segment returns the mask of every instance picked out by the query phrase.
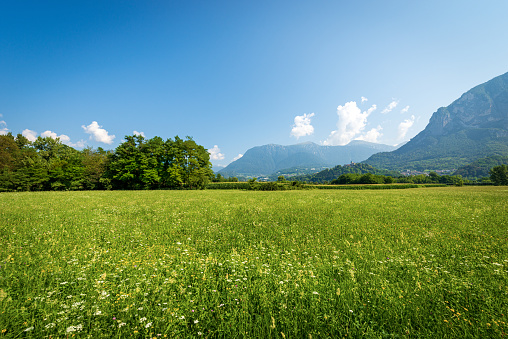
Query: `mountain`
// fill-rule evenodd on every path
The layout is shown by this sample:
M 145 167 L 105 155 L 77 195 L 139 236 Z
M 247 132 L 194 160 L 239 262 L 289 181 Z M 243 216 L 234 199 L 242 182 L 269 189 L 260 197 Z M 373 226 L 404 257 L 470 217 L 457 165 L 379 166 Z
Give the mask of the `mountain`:
M 313 183 L 323 183 L 331 181 L 338 178 L 341 175 L 350 173 L 363 174 L 369 173 L 387 176 L 399 177 L 400 173 L 395 171 L 379 170 L 367 164 L 361 163 L 355 163 L 353 164 L 347 164 L 343 166 L 339 165 L 335 166 L 336 167 L 326 169 L 314 174 L 300 175 L 291 178 L 291 180 L 301 181 Z
M 504 156 L 508 155 L 508 72 L 468 91 L 447 107 L 440 108 L 434 113 L 425 129 L 407 143 L 396 150 L 388 153 L 381 153 L 373 155 L 364 162 L 378 168 L 394 170 L 411 169 L 415 170 L 436 169 L 454 169 L 472 162 L 478 159 L 497 155 Z
M 316 171 L 326 167 L 333 167 L 339 164 L 346 164 L 352 162 L 359 162 L 366 159 L 373 154 L 379 152 L 392 151 L 396 147 L 355 140 L 344 146 L 321 146 L 311 142 L 304 143 L 286 146 L 271 144 L 252 148 L 246 151 L 243 157 L 233 162 L 218 172 L 225 177 L 233 176 L 244 177 L 252 177 L 267 176 L 275 172 L 287 169 L 299 169 L 301 173 L 306 171 Z

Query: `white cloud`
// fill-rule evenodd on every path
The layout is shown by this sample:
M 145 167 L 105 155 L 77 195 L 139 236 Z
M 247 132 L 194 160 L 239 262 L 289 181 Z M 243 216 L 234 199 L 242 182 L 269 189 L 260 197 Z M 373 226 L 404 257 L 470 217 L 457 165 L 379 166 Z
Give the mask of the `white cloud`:
M 72 143 L 69 136 L 62 134 L 63 135 L 58 135 L 54 132 L 48 130 L 42 133 L 41 132 L 41 137 L 49 137 L 53 139 L 55 139 L 59 138 L 62 143 L 72 147 L 84 147 L 85 143 L 82 139 L 76 143 Z
M 33 142 L 36 140 L 37 136 L 37 132 L 36 131 L 28 130 L 30 129 L 26 129 L 22 131 L 22 135 L 30 141 Z
M 412 127 L 415 121 L 415 117 L 413 114 L 410 119 L 407 119 L 401 122 L 398 127 L 398 139 L 404 139 L 410 127 L 411 128 Z
M 407 106 L 401 110 L 401 114 L 407 113 L 409 110 L 410 106 L 409 105 Z
M 383 135 L 380 131 L 382 130 L 382 127 L 378 125 L 377 128 L 373 128 L 369 131 L 354 140 L 361 140 L 369 142 L 376 143 L 378 142 L 378 138 L 382 136 Z
M 378 108 L 377 107 L 375 104 L 371 106 L 367 111 L 367 115 L 369 115 Z
M 393 110 L 398 104 L 399 102 L 395 100 L 394 100 L 380 113 L 385 114 L 386 114 Z
M 5 121 L 0 121 L 0 126 L 4 125 L 5 127 L 0 129 L 0 135 L 7 135 L 9 131 L 9 128 L 8 130 L 7 125 Z M 2 116 L 0 113 L 0 117 Z
M 225 156 L 223 155 L 225 154 L 220 153 L 220 148 L 216 145 L 214 145 L 214 147 L 210 149 L 208 149 L 208 151 L 210 154 L 210 159 L 213 160 L 223 160 Z
M 99 126 L 99 124 L 95 121 L 93 121 L 89 126 L 81 125 L 85 132 L 91 135 L 90 138 L 96 140 L 96 141 L 108 144 L 112 144 L 115 137 L 115 135 L 109 135 L 107 131 Z
M 145 134 L 143 133 L 145 132 L 139 132 L 135 130 L 133 132 L 134 135 L 139 135 L 143 137 L 144 138 L 146 138 Z
M 364 103 L 365 102 L 369 100 L 367 98 L 362 96 L 361 98 L 361 102 Z
M 42 133 L 41 132 L 41 137 L 49 137 L 55 139 L 59 138 L 62 143 L 66 144 L 70 142 L 70 137 L 67 137 L 69 136 L 63 134 L 58 136 L 56 133 L 48 130 Z
M 343 106 L 339 105 L 337 108 L 337 114 L 339 118 L 337 125 L 337 130 L 332 131 L 328 139 L 323 142 L 324 145 L 345 145 L 355 138 L 358 134 L 362 132 L 366 125 L 368 116 L 377 108 L 376 105 L 372 105 L 367 111 L 362 112 L 355 102 L 353 101 L 347 103 Z
M 311 119 L 314 115 L 314 113 L 309 113 L 311 114 L 305 114 L 301 116 L 296 116 L 294 119 L 294 124 L 290 134 L 291 136 L 295 136 L 297 139 L 300 137 L 313 134 L 314 130 L 314 128 L 311 124 Z
M 243 157 L 243 154 L 237 154 L 239 155 L 234 158 L 233 157 L 233 161 L 235 161 Z

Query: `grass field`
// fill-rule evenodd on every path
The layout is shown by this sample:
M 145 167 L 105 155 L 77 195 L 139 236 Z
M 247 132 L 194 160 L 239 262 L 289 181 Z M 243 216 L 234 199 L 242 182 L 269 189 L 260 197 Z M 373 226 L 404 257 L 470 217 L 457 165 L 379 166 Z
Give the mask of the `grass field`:
M 0 334 L 9 338 L 124 337 L 161 338 L 168 337 L 286 338 L 477 337 L 502 337 L 508 334 L 508 187 L 447 187 L 369 191 L 319 190 L 270 192 L 234 191 L 131 191 L 12 193 L 0 194 Z

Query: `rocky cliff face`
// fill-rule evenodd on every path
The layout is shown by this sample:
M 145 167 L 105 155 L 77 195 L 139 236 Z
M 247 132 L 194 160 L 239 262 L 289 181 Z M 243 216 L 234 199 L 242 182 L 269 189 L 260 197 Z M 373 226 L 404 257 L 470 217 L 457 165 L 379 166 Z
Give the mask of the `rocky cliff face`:
M 468 91 L 447 107 L 439 108 L 432 116 L 427 127 L 410 141 L 396 151 L 374 155 L 364 162 L 376 167 L 391 169 L 421 169 L 456 168 L 480 158 L 496 155 L 508 155 L 508 72 Z
M 483 129 L 487 128 L 500 129 L 500 135 L 506 135 L 508 127 L 508 73 L 507 73 L 472 89 L 464 94 L 457 100 L 447 107 L 441 108 L 432 116 L 422 135 L 442 136 L 466 129 Z

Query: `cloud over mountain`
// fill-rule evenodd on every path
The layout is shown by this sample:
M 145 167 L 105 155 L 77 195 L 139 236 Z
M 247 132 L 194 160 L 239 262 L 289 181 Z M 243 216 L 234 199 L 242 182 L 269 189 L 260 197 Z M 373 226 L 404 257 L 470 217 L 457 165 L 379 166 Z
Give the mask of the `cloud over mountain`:
M 376 105 L 372 105 L 368 110 L 362 112 L 355 101 L 349 101 L 344 106 L 340 105 L 337 108 L 337 114 L 339 118 L 336 130 L 332 131 L 327 140 L 322 143 L 325 145 L 345 145 L 347 144 L 363 131 L 367 123 L 367 118 L 377 107 Z
M 314 127 L 311 124 L 311 119 L 314 115 L 314 113 L 309 113 L 311 114 L 305 114 L 300 116 L 296 116 L 294 119 L 294 123 L 293 127 L 291 131 L 291 136 L 295 136 L 297 139 L 303 136 L 310 135 L 312 135 L 314 131 Z
M 415 117 L 413 114 L 410 119 L 406 119 L 399 124 L 398 129 L 398 138 L 399 140 L 404 139 L 410 127 L 411 128 L 412 127 L 415 121 Z
M 382 130 L 382 127 L 378 125 L 376 128 L 373 128 L 364 134 L 354 140 L 361 140 L 374 143 L 378 143 L 378 138 L 382 136 L 383 135 L 380 131 Z

